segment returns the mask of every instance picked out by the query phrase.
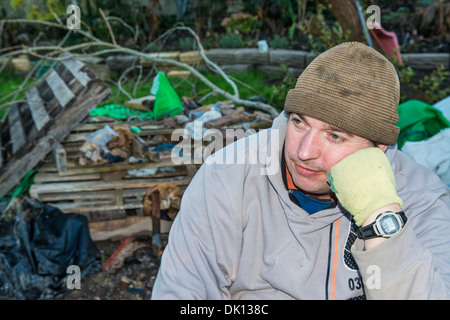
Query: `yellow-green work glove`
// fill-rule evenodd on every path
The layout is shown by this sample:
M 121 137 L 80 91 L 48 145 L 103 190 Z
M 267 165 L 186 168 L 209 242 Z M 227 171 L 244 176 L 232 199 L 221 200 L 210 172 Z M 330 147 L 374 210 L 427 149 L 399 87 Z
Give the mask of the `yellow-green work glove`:
M 376 147 L 372 147 L 359 150 L 348 156 L 332 167 L 328 176 L 328 182 L 332 190 L 336 195 L 337 199 L 346 210 L 351 213 L 357 226 L 361 226 L 366 219 L 375 211 L 385 206 L 396 203 L 402 206 L 402 201 L 397 195 L 395 183 L 395 177 L 388 158 L 382 150 Z

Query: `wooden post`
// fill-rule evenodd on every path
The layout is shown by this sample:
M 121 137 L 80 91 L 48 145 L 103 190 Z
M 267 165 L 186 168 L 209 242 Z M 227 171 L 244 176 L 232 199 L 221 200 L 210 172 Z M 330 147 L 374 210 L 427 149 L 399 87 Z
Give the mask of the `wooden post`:
M 67 170 L 67 157 L 66 152 L 63 146 L 58 142 L 57 142 L 53 150 L 53 153 L 54 159 L 58 172 L 65 171 Z
M 153 247 L 156 254 L 158 252 L 161 246 L 160 222 L 160 193 L 158 189 L 157 189 L 152 192 L 151 196 L 152 204 L 152 241 Z

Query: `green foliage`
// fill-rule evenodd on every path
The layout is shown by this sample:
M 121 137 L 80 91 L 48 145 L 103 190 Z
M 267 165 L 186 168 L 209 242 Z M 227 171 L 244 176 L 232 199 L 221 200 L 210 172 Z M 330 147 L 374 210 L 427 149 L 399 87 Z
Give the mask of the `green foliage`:
M 326 28 L 322 29 L 320 37 L 315 37 L 311 34 L 308 34 L 308 42 L 311 47 L 311 51 L 317 53 L 323 52 L 332 47 L 338 44 L 348 41 L 351 31 L 350 29 L 345 32 L 343 32 L 342 28 L 338 22 L 334 22 L 333 26 L 330 28 Z M 336 35 L 338 39 L 336 41 Z
M 271 40 L 269 44 L 270 48 L 279 49 L 285 49 L 289 47 L 289 42 L 287 38 L 285 37 L 280 37 L 279 35 L 275 35 L 274 39 Z
M 209 37 L 202 39 L 201 42 L 204 49 L 208 49 L 213 48 L 216 46 L 216 42 L 218 42 L 212 37 Z
M 418 83 L 411 83 L 411 85 L 414 89 L 419 90 L 424 94 L 428 103 L 433 104 L 445 98 L 450 95 L 450 87 L 444 85 L 450 74 L 448 70 L 442 65 L 440 65 L 429 74 L 420 79 Z
M 289 73 L 286 65 L 282 64 L 281 66 L 284 70 L 284 74 L 285 74 L 279 83 L 271 85 L 268 90 L 265 90 L 264 93 L 268 98 L 268 103 L 270 104 L 279 110 L 282 110 L 284 107 L 284 102 L 287 94 L 289 90 L 295 87 L 297 77 Z
M 219 42 L 219 46 L 222 48 L 240 48 L 242 45 L 242 38 L 240 35 L 234 34 L 227 34 L 221 36 Z
M 320 53 L 338 44 L 349 41 L 351 30 L 344 32 L 339 22 L 335 21 L 330 21 L 325 18 L 326 11 L 328 10 L 326 6 L 321 4 L 317 4 L 317 11 L 309 20 L 305 25 L 300 28 L 307 36 L 308 42 L 313 52 Z
M 396 10 L 394 11 L 395 10 L 390 11 L 385 14 L 383 14 L 383 23 L 390 25 L 398 25 L 403 24 L 407 26 L 408 24 L 406 23 L 411 14 L 411 10 L 409 8 L 405 7 L 401 7 Z
M 414 71 L 411 67 L 407 65 L 407 59 L 403 59 L 405 60 L 402 64 L 394 63 L 394 64 L 397 69 L 401 83 L 404 89 L 410 89 L 402 93 L 400 101 L 403 102 L 409 99 L 416 98 L 430 104 L 433 104 L 445 98 L 450 95 L 450 87 L 448 84 L 450 80 L 450 72 L 442 65 L 441 65 L 434 69 L 431 73 L 421 76 Z M 410 92 L 408 97 L 408 91 Z
M 152 42 L 153 43 L 149 43 L 146 47 L 146 52 L 158 52 L 159 50 L 159 48 L 157 44 Z
M 289 17 L 292 22 L 292 23 L 288 30 L 288 35 L 290 40 L 293 40 L 295 31 L 297 28 L 297 16 L 295 11 L 294 4 L 295 2 L 288 0 L 281 0 L 280 3 L 280 7 L 281 7 L 283 11 L 285 11 L 287 16 Z
M 11 8 L 15 9 L 22 8 L 26 8 L 28 11 L 26 18 L 30 19 L 41 20 L 54 20 L 54 16 L 53 13 L 59 16 L 65 14 L 66 10 L 65 1 L 58 0 L 54 0 L 36 1 L 32 2 L 24 0 L 10 0 L 10 4 Z
M 240 33 L 245 35 L 250 33 L 255 30 L 258 24 L 258 20 L 257 16 L 254 16 L 247 13 L 237 12 L 239 13 L 233 13 L 230 18 L 226 18 L 222 21 L 222 25 L 226 28 L 227 33 L 230 34 Z
M 250 72 L 235 73 L 229 74 L 230 78 L 234 81 L 239 91 L 240 97 L 243 99 L 249 99 L 251 96 L 262 95 L 264 90 L 267 86 L 265 85 L 266 81 L 266 77 L 263 73 L 255 71 L 248 71 Z M 197 79 L 190 78 L 190 82 L 175 78 L 168 78 L 181 98 L 183 96 L 198 99 L 212 91 L 203 82 Z M 204 76 L 210 81 L 220 88 L 228 92 L 232 93 L 232 86 L 221 76 L 214 73 L 205 73 Z M 224 96 L 216 95 L 203 100 L 202 103 L 204 105 L 217 102 L 224 99 Z
M 179 44 L 181 51 L 188 51 L 193 50 L 195 44 L 195 40 L 191 37 L 185 37 L 179 39 Z
M 399 70 L 401 80 L 402 79 L 404 80 L 402 81 L 406 84 L 412 84 L 413 79 L 415 75 L 415 73 L 413 69 L 409 66 L 405 67 L 404 67 Z
M 18 75 L 11 71 L 7 70 L 0 73 L 0 98 L 3 98 L 10 94 L 10 97 L 6 99 L 0 101 L 0 105 L 7 104 L 10 102 L 15 101 L 22 100 L 25 96 L 25 91 L 19 92 L 15 100 L 13 100 L 14 95 L 11 95 L 12 92 L 16 92 L 24 80 L 24 76 Z M 5 105 L 0 111 L 0 119 L 2 119 L 6 113 L 8 109 L 9 105 Z M 27 83 L 23 86 L 26 88 L 30 85 L 33 80 L 29 79 Z

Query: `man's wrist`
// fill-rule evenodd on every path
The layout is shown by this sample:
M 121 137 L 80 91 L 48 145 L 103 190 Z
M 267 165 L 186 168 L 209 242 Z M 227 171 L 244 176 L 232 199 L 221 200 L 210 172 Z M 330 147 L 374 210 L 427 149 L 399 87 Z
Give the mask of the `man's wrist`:
M 398 204 L 391 204 L 386 206 L 385 206 L 375 211 L 365 220 L 361 226 L 363 227 L 368 225 L 374 222 L 379 214 L 385 211 L 391 211 L 398 212 L 402 210 L 401 206 Z
M 379 209 L 372 213 L 363 223 L 361 227 L 367 226 L 375 221 L 379 214 L 385 211 L 391 211 L 398 212 L 402 210 L 401 206 L 398 204 L 390 204 Z M 365 250 L 369 250 L 375 247 L 381 243 L 388 240 L 387 238 L 379 237 L 375 238 L 371 239 L 365 240 Z

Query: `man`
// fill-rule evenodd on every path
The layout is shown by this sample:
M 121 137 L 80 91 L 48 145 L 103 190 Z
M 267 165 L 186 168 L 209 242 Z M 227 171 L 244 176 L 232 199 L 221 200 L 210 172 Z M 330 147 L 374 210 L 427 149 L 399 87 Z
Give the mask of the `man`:
M 251 136 L 226 147 L 214 154 L 212 159 L 223 159 L 226 154 L 247 143 L 245 150 L 237 152 L 235 163 L 213 161 L 203 164 L 185 192 L 180 210 L 172 226 L 152 295 L 152 299 L 447 299 L 450 286 L 450 196 L 447 188 L 436 175 L 415 163 L 396 148 L 399 93 L 399 82 L 393 65 L 375 50 L 359 43 L 351 42 L 336 46 L 318 56 L 299 77 L 295 87 L 287 95 L 284 112 L 275 119 L 271 129 L 257 133 L 257 146 L 251 143 Z M 256 149 L 261 160 L 277 149 L 279 168 L 272 174 L 265 173 L 268 161 L 249 161 Z

